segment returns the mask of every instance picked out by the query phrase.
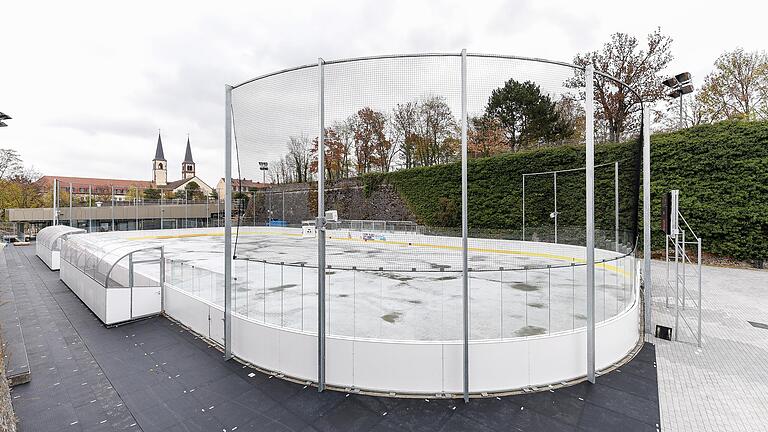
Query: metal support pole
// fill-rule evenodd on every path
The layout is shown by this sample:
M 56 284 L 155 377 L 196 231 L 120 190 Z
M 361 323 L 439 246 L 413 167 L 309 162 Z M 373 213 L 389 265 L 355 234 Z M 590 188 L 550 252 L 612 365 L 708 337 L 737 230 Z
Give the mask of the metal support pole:
M 523 175 L 522 178 L 522 233 L 521 240 L 525 241 L 525 175 Z
M 134 199 L 135 213 L 135 230 L 139 230 L 138 202 L 139 198 L 139 191 L 138 187 L 135 187 L 135 195 Z
M 463 396 L 465 403 L 469 401 L 469 302 L 468 279 L 468 174 L 467 159 L 468 155 L 467 146 L 467 76 L 466 65 L 467 61 L 466 52 L 464 48 L 461 53 L 461 108 L 462 112 L 461 125 L 461 187 L 462 211 L 462 295 L 463 317 Z
M 553 212 L 554 220 L 554 243 L 558 244 L 558 219 L 557 196 L 557 172 L 553 172 L 553 182 L 554 204 L 554 214 Z
M 115 204 L 114 190 L 114 186 L 111 186 L 111 230 L 115 232 L 114 208 Z
M 619 194 L 619 163 L 620 162 L 616 161 L 614 167 L 615 199 L 615 251 L 619 253 L 619 215 L 620 211 Z
M 698 288 L 698 300 L 697 304 L 698 308 L 698 347 L 701 347 L 702 339 L 702 261 L 701 257 L 702 253 L 701 238 L 697 238 L 697 248 Z
M 225 219 L 224 242 L 224 303 L 225 307 L 224 322 L 224 334 L 225 350 L 224 357 L 226 361 L 232 358 L 232 342 L 231 331 L 232 309 L 232 241 L 231 237 L 232 231 L 232 225 L 231 221 L 232 211 L 232 181 L 231 177 L 232 159 L 232 113 L 231 109 L 232 87 L 229 85 L 225 85 Z
M 52 225 L 58 225 L 58 179 L 54 179 L 53 183 L 52 198 L 52 205 L 53 209 L 52 220 Z
M 682 271 L 682 280 L 681 278 L 683 288 L 682 293 L 682 298 L 681 309 L 685 311 L 686 303 L 686 290 L 687 284 L 686 273 L 687 261 L 686 244 L 686 240 L 685 229 L 683 229 L 681 233 L 682 242 L 681 245 Z
M 256 194 L 254 190 L 252 193 L 252 198 L 251 202 L 253 207 L 253 225 L 256 226 L 256 209 L 255 196 Z
M 316 230 L 318 242 L 318 392 L 325 391 L 326 329 L 325 317 L 326 313 L 326 277 L 325 244 L 324 187 L 325 162 L 324 145 L 324 59 L 318 58 L 319 82 L 319 127 L 318 150 L 318 210 L 316 222 Z M 271 187 L 270 190 L 270 210 L 269 214 L 271 220 Z
M 163 192 L 161 189 L 160 194 L 160 228 L 162 231 L 164 223 L 164 218 L 163 199 Z
M 89 196 L 88 200 L 89 204 L 88 205 L 89 208 L 88 213 L 89 217 L 88 215 L 89 221 L 88 219 L 89 227 L 88 232 L 92 232 L 92 185 L 89 185 Z
M 652 335 L 652 289 L 651 266 L 651 169 L 650 114 L 650 106 L 644 103 L 643 110 L 643 236 L 644 256 L 643 276 L 644 290 L 643 292 L 645 332 Z
M 73 187 L 71 181 L 69 184 L 69 226 L 71 227 L 75 226 L 73 224 Z
M 675 327 L 674 325 L 675 341 L 678 341 L 679 325 L 679 264 L 679 253 L 678 234 L 674 233 L 675 264 L 674 268 L 675 282 Z
M 594 245 L 594 87 L 594 70 L 592 64 L 585 67 L 586 121 L 586 261 L 587 283 L 587 378 L 591 383 L 595 383 L 595 268 Z
M 670 236 L 665 234 L 665 261 L 666 267 L 665 300 L 665 304 L 666 308 L 669 308 L 669 273 L 670 269 L 669 262 L 669 246 Z

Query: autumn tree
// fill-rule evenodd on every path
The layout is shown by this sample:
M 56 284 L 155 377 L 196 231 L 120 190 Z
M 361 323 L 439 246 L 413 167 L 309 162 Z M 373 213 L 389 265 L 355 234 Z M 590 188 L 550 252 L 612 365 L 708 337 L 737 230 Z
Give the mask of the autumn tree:
M 560 140 L 570 137 L 573 132 L 573 126 L 560 116 L 555 104 L 548 95 L 542 94 L 539 86 L 532 81 L 521 82 L 511 79 L 506 82 L 504 86 L 493 90 L 487 103 L 485 112 L 486 116 L 496 119 L 504 132 L 507 144 L 510 150 L 517 151 L 535 144 Z
M 413 137 L 415 141 L 415 158 L 418 165 L 427 166 L 450 162 L 456 155 L 460 142 L 458 136 L 458 125 L 443 97 L 433 96 L 422 100 L 418 105 L 419 116 L 417 137 Z
M 355 151 L 357 166 L 357 173 L 362 174 L 376 170 L 384 172 L 389 171 L 393 154 L 392 149 L 392 144 L 387 138 L 385 133 L 386 117 L 383 113 L 374 110 L 369 107 L 365 107 L 358 111 L 354 122 L 352 125 L 354 131 Z
M 622 82 L 628 86 L 600 74 L 595 74 L 594 80 L 595 118 L 596 122 L 603 123 L 607 133 L 606 139 L 613 142 L 621 141 L 629 134 L 639 130 L 641 119 L 639 114 L 642 109 L 641 101 L 656 102 L 665 96 L 665 91 L 660 74 L 673 58 L 671 51 L 672 40 L 658 29 L 647 36 L 646 46 L 642 47 L 636 38 L 624 33 L 614 33 L 601 50 L 579 54 L 574 59 L 574 64 L 583 67 L 591 64 L 596 70 L 606 74 Z M 577 70 L 574 77 L 566 82 L 567 87 L 584 89 L 584 70 Z M 582 100 L 584 95 L 581 89 L 580 94 Z M 635 90 L 637 94 L 631 91 L 627 86 Z
M 468 124 L 467 139 L 468 152 L 471 157 L 487 157 L 502 153 L 508 149 L 504 131 L 498 119 L 487 115 L 469 118 Z
M 714 64 L 715 70 L 706 77 L 703 85 L 697 96 L 697 100 L 702 106 L 704 114 L 714 120 L 730 119 L 735 120 L 768 120 L 768 55 L 763 51 L 746 52 L 741 47 L 732 51 L 721 54 Z
M 334 128 L 326 128 L 323 144 L 325 149 L 324 158 L 324 170 L 325 180 L 334 181 L 345 177 L 345 169 L 344 165 L 345 151 L 345 146 Z M 314 138 L 311 153 L 311 158 L 310 171 L 313 173 L 318 173 L 318 167 L 319 163 L 318 156 L 318 138 Z

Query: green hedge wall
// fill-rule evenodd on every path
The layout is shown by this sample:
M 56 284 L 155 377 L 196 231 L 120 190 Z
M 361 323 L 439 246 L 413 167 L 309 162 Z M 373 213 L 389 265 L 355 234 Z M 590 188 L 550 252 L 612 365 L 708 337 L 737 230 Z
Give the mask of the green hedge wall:
M 680 209 L 696 232 L 703 237 L 705 251 L 739 259 L 759 259 L 768 257 L 768 122 L 723 122 L 670 133 L 652 135 L 652 211 L 655 249 L 663 249 L 663 236 L 659 230 L 661 194 L 670 189 L 681 189 Z M 522 224 L 522 173 L 557 170 L 584 166 L 584 147 L 561 146 L 468 161 L 469 197 L 469 223 L 471 229 L 506 230 L 519 235 Z M 364 175 L 362 184 L 369 191 L 385 182 L 394 186 L 420 223 L 433 226 L 458 226 L 460 219 L 460 163 Z M 624 143 L 596 145 L 596 164 L 620 161 L 620 223 L 622 232 L 630 227 L 633 207 L 635 164 L 640 155 L 637 140 Z M 526 179 L 526 237 L 538 229 L 544 236 L 551 223 L 549 213 L 553 207 L 552 178 L 541 176 Z M 558 225 L 563 228 L 584 226 L 584 172 L 558 175 Z M 596 228 L 612 233 L 614 221 L 614 175 L 612 166 L 596 168 Z
M 654 249 L 663 249 L 664 245 L 659 220 L 661 197 L 667 190 L 680 189 L 680 210 L 691 226 L 703 238 L 703 250 L 714 254 L 744 260 L 768 258 L 768 122 L 722 122 L 716 124 L 699 126 L 676 132 L 652 135 L 652 187 L 653 241 Z

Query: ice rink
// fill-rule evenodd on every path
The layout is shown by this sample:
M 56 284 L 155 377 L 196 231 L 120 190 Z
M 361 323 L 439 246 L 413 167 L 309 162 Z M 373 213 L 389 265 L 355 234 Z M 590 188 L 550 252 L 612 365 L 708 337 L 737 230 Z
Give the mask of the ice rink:
M 327 328 L 331 335 L 391 340 L 448 341 L 461 339 L 461 261 L 460 238 L 415 234 L 328 230 L 327 241 Z M 567 331 L 585 326 L 586 270 L 583 264 L 585 248 L 575 246 L 530 242 L 469 238 L 470 336 L 472 340 L 494 340 Z M 303 237 L 300 228 L 240 227 L 234 264 L 235 311 L 256 321 L 313 333 L 317 326 L 317 239 Z M 166 283 L 216 304 L 223 305 L 223 230 L 219 228 L 201 229 L 103 233 L 98 236 L 119 236 L 132 241 L 163 244 L 169 261 L 166 267 Z M 599 321 L 611 318 L 631 304 L 635 270 L 634 259 L 610 251 L 596 250 L 596 261 L 608 260 L 596 266 L 596 316 Z

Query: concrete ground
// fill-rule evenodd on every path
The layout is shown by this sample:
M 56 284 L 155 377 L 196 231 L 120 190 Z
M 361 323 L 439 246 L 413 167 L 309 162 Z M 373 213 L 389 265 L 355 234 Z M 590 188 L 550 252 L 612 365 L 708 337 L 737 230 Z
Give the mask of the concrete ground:
M 645 339 L 656 344 L 662 431 L 745 431 L 756 432 L 768 430 L 768 271 L 711 267 L 704 266 L 702 273 L 702 347 L 697 347 L 694 334 L 680 320 L 679 342 L 661 340 L 651 337 Z M 663 288 L 666 276 L 665 262 L 653 261 L 652 276 L 654 283 L 654 323 L 674 327 L 674 297 L 670 297 L 670 308 L 667 308 Z M 689 303 L 684 316 L 696 330 L 696 313 Z M 695 283 L 688 268 L 688 282 Z
M 11 277 L 0 282 L 13 288 L 30 359 L 31 381 L 12 389 L 13 404 L 20 421 L 20 430 L 34 432 L 61 431 L 111 431 L 115 430 L 172 431 L 369 431 L 658 431 L 659 414 L 654 347 L 648 343 L 632 361 L 617 370 L 599 377 L 596 385 L 584 383 L 561 389 L 501 398 L 474 399 L 468 405 L 459 400 L 384 398 L 330 391 L 318 394 L 315 388 L 288 382 L 230 361 L 225 362 L 217 349 L 162 316 L 114 328 L 105 328 L 78 298 L 35 256 L 33 246 L 7 248 L 4 253 Z

